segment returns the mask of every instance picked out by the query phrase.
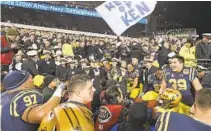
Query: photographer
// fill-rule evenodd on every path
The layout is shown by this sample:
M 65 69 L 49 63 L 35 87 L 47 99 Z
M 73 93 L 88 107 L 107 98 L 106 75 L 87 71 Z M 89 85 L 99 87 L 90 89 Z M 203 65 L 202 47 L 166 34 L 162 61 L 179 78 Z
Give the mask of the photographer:
M 6 35 L 1 35 L 1 57 L 0 55 L 1 59 L 1 71 L 5 73 L 3 74 L 7 74 L 9 71 L 9 66 L 12 62 L 13 57 L 14 55 L 14 51 L 17 47 L 17 46 L 16 42 L 15 44 L 16 38 L 19 34 L 16 29 L 11 28 L 7 31 Z

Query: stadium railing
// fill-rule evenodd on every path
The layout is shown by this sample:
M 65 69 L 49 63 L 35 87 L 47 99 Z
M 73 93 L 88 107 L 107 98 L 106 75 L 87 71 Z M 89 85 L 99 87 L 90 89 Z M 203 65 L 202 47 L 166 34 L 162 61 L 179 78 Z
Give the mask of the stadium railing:
M 211 59 L 197 59 L 197 64 L 207 68 L 210 72 L 211 70 Z

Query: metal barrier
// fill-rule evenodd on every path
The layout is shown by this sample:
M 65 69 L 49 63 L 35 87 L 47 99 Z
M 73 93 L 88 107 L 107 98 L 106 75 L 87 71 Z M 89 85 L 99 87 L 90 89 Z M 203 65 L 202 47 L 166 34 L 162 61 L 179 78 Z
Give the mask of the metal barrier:
M 211 70 L 211 59 L 197 59 L 197 64 L 207 68 L 210 72 Z

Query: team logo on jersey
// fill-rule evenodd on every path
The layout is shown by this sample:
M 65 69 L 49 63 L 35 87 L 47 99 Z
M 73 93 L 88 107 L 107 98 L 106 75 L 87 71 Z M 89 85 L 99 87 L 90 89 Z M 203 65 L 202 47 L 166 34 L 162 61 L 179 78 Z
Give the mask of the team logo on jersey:
M 187 69 L 184 69 L 183 72 L 183 74 L 187 75 L 188 74 L 191 72 Z
M 104 106 L 101 106 L 99 110 L 98 122 L 99 121 L 101 123 L 105 123 L 109 121 L 112 116 L 112 115 L 108 108 Z

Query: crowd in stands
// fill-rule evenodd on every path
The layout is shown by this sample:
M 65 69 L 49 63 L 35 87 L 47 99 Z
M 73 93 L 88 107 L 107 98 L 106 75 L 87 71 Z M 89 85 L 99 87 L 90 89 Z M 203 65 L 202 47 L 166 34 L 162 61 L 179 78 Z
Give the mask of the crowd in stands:
M 202 87 L 208 88 L 211 86 L 209 69 L 209 65 L 206 65 L 207 67 L 198 66 L 197 59 L 210 59 L 211 50 L 210 39 L 210 34 L 203 34 L 203 40 L 196 40 L 196 36 L 192 36 L 192 39 L 184 38 L 179 38 L 172 35 L 168 35 L 164 37 L 149 37 L 133 38 L 119 37 L 115 38 L 96 37 L 92 37 L 84 35 L 78 35 L 62 33 L 11 27 L 1 26 L 2 43 L 1 54 L 1 76 L 4 83 L 3 77 L 10 72 L 23 70 L 27 71 L 32 77 L 36 88 L 42 94 L 44 99 L 43 102 L 48 102 L 55 92 L 58 83 L 70 81 L 75 75 L 84 73 L 94 80 L 94 86 L 96 90 L 94 96 L 91 106 L 91 109 L 96 118 L 95 129 L 101 131 L 104 125 L 105 130 L 110 130 L 114 125 L 118 123 L 117 116 L 111 119 L 109 118 L 109 112 L 112 112 L 113 108 L 105 108 L 101 105 L 118 105 L 124 103 L 123 105 L 118 108 L 118 111 L 128 110 L 131 103 L 141 96 L 143 96 L 152 91 L 158 94 L 162 78 L 161 70 L 166 71 L 169 67 L 169 59 L 173 59 L 180 55 L 184 60 L 184 66 L 188 68 L 198 68 L 198 78 Z M 115 93 L 119 94 L 119 91 L 122 96 L 121 100 L 114 101 Z M 67 95 L 63 95 L 62 101 L 67 100 Z M 138 129 L 143 128 L 143 124 L 139 123 Z M 9 42 L 10 46 L 5 47 L 5 42 Z M 108 88 L 112 85 L 120 85 L 116 87 Z M 106 95 L 112 98 L 111 100 L 106 98 Z M 153 127 L 155 122 L 150 121 L 152 125 Z M 5 88 L 1 88 L 3 92 L 8 87 Z M 152 94 L 149 96 L 157 96 L 156 94 Z M 143 105 L 139 105 L 142 111 Z M 132 128 L 130 124 L 128 124 L 128 128 Z M 105 124 L 107 120 L 109 125 Z M 118 125 L 122 127 L 127 125 Z M 181 57 L 177 58 L 181 61 Z M 102 112 L 106 114 L 98 114 Z M 123 114 L 118 114 L 125 116 L 124 112 Z M 151 128 L 149 125 L 147 129 Z M 119 86 L 121 90 L 118 90 Z
M 19 28 L 14 25 L 10 26 L 1 25 L 1 114 L 2 130 L 7 131 L 18 130 L 16 131 L 30 130 L 31 131 L 42 130 L 53 131 L 55 130 L 62 131 L 76 130 L 81 131 L 179 131 L 195 130 L 197 131 L 211 131 L 211 72 L 211 33 L 204 33 L 202 39 L 194 34 L 183 35 L 165 34 L 134 38 L 130 37 L 118 37 L 114 38 L 72 34 L 53 31 L 46 31 L 38 29 L 23 28 Z M 70 2 L 50 2 L 54 4 L 67 4 Z M 4 21 L 10 20 L 11 16 L 4 15 Z M 20 23 L 32 25 L 33 19 L 31 19 L 25 23 Z M 71 29 L 74 27 L 68 26 L 64 29 Z M 16 23 L 20 22 L 17 16 L 16 21 Z M 79 26 L 84 26 L 82 21 Z M 45 21 L 47 28 L 49 23 Z
M 114 35 L 114 34 L 107 24 L 100 18 L 89 17 L 83 16 L 73 15 L 67 14 L 63 14 L 52 12 L 39 10 L 35 10 L 23 8 L 7 6 L 2 5 L 2 22 L 6 22 L 17 23 L 21 24 L 38 26 L 55 28 L 73 30 L 81 31 L 98 33 L 103 34 L 107 34 Z M 144 30 L 145 26 L 141 24 L 136 24 L 129 29 L 124 33 L 121 35 L 126 36 L 130 36 L 137 37 L 143 34 L 142 30 Z M 55 21 L 55 18 L 59 19 L 59 21 Z

